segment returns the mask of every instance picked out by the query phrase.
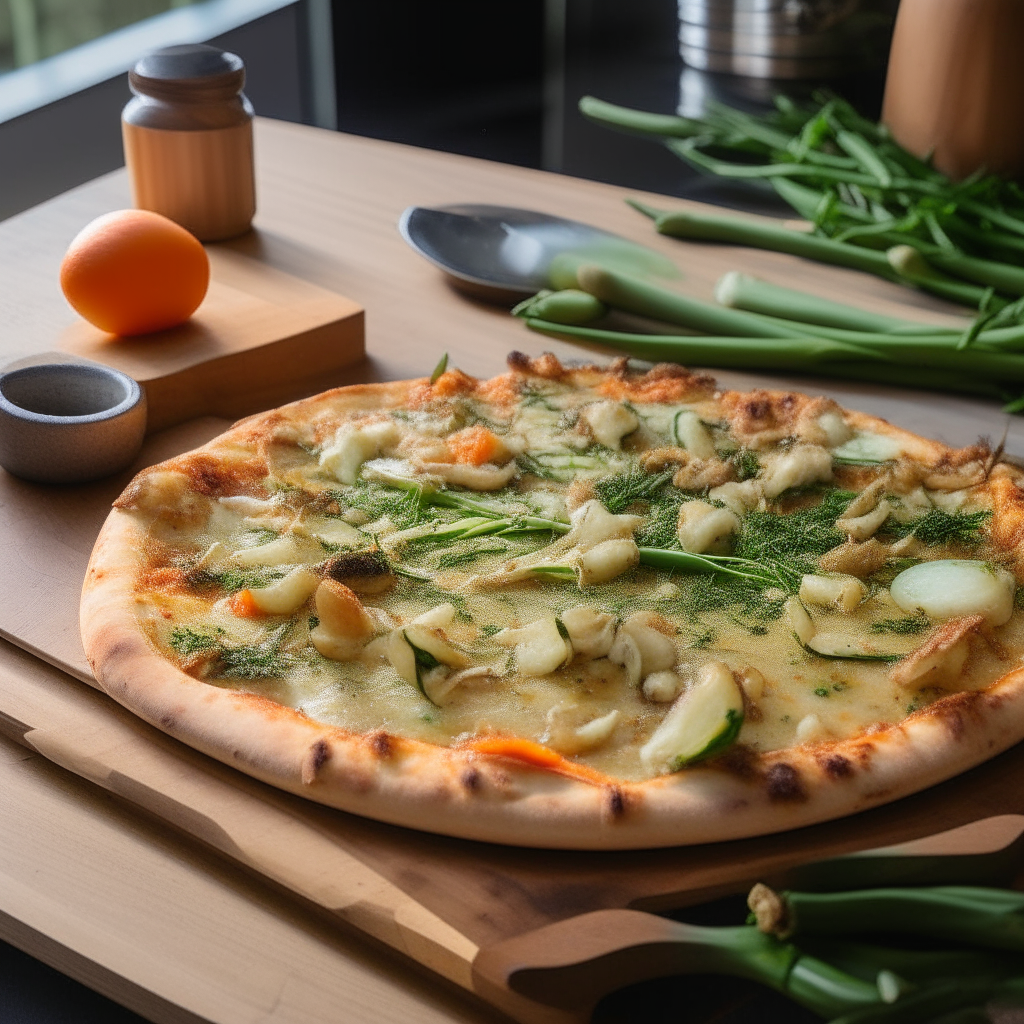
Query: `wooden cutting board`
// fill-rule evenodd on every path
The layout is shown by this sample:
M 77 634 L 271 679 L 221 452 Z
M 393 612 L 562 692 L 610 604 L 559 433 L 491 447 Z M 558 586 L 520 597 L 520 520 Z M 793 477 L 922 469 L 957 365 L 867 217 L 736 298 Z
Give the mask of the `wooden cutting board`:
M 625 935 L 643 946 L 658 939 L 663 920 L 647 915 L 593 922 L 582 914 L 665 910 L 743 890 L 753 882 L 814 860 L 928 836 L 993 814 L 1024 813 L 1024 746 L 930 791 L 858 816 L 780 835 L 700 847 L 618 853 L 521 850 L 417 833 L 344 814 L 274 790 L 200 755 L 149 727 L 82 683 L 93 683 L 77 635 L 78 594 L 92 542 L 114 496 L 132 474 L 78 488 L 44 487 L 0 475 L 0 532 L 19 538 L 19 559 L 0 560 L 0 633 L 64 671 L 56 672 L 27 657 L 0 659 L 0 722 L 6 734 L 267 877 L 526 1022 L 585 1020 L 589 988 L 580 1006 L 551 1007 L 512 992 L 507 983 L 535 955 L 544 965 L 587 946 L 596 933 L 615 943 Z M 200 444 L 226 427 L 226 421 L 208 416 L 149 437 L 138 464 L 143 465 Z M 587 984 L 618 977 L 607 973 Z
M 0 340 L 0 364 L 6 369 L 42 362 L 82 359 L 101 363 L 128 373 L 145 388 L 148 406 L 148 429 L 151 433 L 205 414 L 236 418 L 320 390 L 335 380 L 339 371 L 364 358 L 364 311 L 352 300 L 273 267 L 245 253 L 257 239 L 253 234 L 236 242 L 206 246 L 212 268 L 208 294 L 192 318 L 178 327 L 146 336 L 116 339 L 78 318 L 52 340 L 53 351 L 32 351 L 32 340 L 19 332 L 5 332 Z
M 76 489 L 26 484 L 0 474 L 0 634 L 52 664 L 0 647 L 0 717 L 6 734 L 186 833 L 332 914 L 527 1021 L 580 1019 L 581 1009 L 555 1009 L 509 992 L 510 967 L 567 944 L 570 935 L 540 931 L 593 912 L 635 914 L 743 889 L 749 880 L 808 860 L 925 836 L 987 815 L 1024 812 L 1024 751 L 1017 750 L 926 793 L 852 818 L 783 835 L 699 848 L 608 854 L 517 850 L 415 833 L 322 808 L 263 786 L 158 734 L 82 683 L 90 679 L 77 633 L 78 593 L 91 546 L 111 501 L 131 474 Z M 291 126 L 258 123 L 261 211 L 248 254 L 290 273 L 357 297 L 373 318 L 372 361 L 339 375 L 351 380 L 406 378 L 428 372 L 443 350 L 469 373 L 495 374 L 511 348 L 574 357 L 604 354 L 531 334 L 506 314 L 452 293 L 435 270 L 405 247 L 394 227 L 403 206 L 458 201 L 513 203 L 595 223 L 664 252 L 685 270 L 682 291 L 707 298 L 718 275 L 734 268 L 889 313 L 942 319 L 949 308 L 873 278 L 773 254 L 710 245 L 696 247 L 657 236 L 620 202 L 629 193 L 608 186 Z M 127 202 L 124 175 L 109 176 L 0 226 L 0 263 L 5 273 L 0 312 L 33 353 L 47 350 L 71 323 L 48 272 L 75 230 L 90 217 Z M 959 398 L 816 380 L 775 379 L 769 383 L 820 393 L 955 444 L 971 443 L 980 432 L 1000 437 L 1006 420 L 994 406 Z M 224 419 L 198 418 L 149 437 L 140 465 L 200 444 L 227 426 Z M 147 947 L 148 908 L 132 903 L 123 917 L 139 944 Z M 721 372 L 724 385 L 748 387 L 767 384 L 766 378 Z M 1011 423 L 1011 452 L 1024 453 L 1024 419 Z M 215 961 L 218 948 L 197 928 L 195 947 Z M 4 847 L 23 841 L 13 828 L 4 836 Z M 676 200 L 645 197 L 668 207 Z M 26 864 L 39 851 L 23 849 Z

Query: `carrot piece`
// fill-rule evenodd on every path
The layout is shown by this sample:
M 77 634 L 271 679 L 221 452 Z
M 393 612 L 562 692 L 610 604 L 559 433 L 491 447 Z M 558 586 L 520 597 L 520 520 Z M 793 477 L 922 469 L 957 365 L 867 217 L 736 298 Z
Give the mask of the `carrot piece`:
M 264 614 L 257 605 L 251 590 L 243 589 L 235 593 L 229 598 L 228 607 L 234 615 L 244 618 L 253 618 L 260 617 Z
M 453 397 L 467 393 L 472 390 L 476 383 L 475 379 L 457 369 L 450 369 L 443 373 L 431 387 L 432 397 Z
M 477 466 L 494 461 L 495 454 L 501 449 L 502 441 L 488 429 L 480 425 L 475 425 L 450 436 L 446 443 L 456 462 Z
M 481 753 L 504 757 L 525 762 L 540 767 L 551 769 L 561 769 L 565 764 L 565 758 L 550 748 L 533 741 L 516 737 L 492 736 L 473 741 L 470 745 L 471 749 Z
M 515 760 L 539 769 L 550 771 L 596 785 L 606 786 L 613 782 L 607 775 L 586 765 L 568 759 L 550 748 L 536 742 L 518 737 L 502 736 L 488 736 L 468 742 L 465 748 L 483 754 Z

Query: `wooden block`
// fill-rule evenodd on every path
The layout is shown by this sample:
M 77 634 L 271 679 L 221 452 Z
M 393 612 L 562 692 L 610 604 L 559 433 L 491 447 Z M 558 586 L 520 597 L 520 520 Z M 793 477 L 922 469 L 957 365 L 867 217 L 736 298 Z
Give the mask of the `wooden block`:
M 262 263 L 227 245 L 208 245 L 212 277 L 208 294 L 196 314 L 186 323 L 170 330 L 134 338 L 113 338 L 80 319 L 66 328 L 58 346 L 69 354 L 102 363 L 128 373 L 145 388 L 149 405 L 148 431 L 156 431 L 202 415 L 237 418 L 327 387 L 339 370 L 364 358 L 364 314 L 361 307 L 351 300 Z

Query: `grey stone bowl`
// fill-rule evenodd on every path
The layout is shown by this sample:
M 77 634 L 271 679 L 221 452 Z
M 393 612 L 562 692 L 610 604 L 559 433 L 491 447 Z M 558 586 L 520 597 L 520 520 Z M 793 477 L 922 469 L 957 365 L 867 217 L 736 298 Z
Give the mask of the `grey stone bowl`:
M 129 466 L 139 454 L 146 428 L 146 396 L 136 381 L 122 372 L 96 364 L 54 363 L 23 367 L 0 375 L 0 464 L 11 474 L 30 481 L 57 483 L 80 483 L 108 476 Z

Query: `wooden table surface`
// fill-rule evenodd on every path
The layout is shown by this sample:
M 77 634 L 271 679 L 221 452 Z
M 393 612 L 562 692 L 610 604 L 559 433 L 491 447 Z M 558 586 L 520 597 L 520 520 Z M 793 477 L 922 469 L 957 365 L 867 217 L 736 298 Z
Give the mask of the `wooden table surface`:
M 170 834 L 114 800 L 14 744 L 0 741 L 0 822 L 0 936 L 158 1021 L 294 1021 L 485 1020 L 498 1016 L 317 918 L 263 882 L 240 874 L 194 843 Z M 401 240 L 395 224 L 404 206 L 476 201 L 528 207 L 595 223 L 659 250 L 687 267 L 681 290 L 707 297 L 720 274 L 737 267 L 736 250 L 719 246 L 690 247 L 654 234 L 648 222 L 624 206 L 625 189 L 264 120 L 256 130 L 260 206 L 255 231 L 232 244 L 242 252 L 356 300 L 367 312 L 367 361 L 321 384 L 404 378 L 428 373 L 444 350 L 455 365 L 480 376 L 499 372 L 509 349 L 579 358 L 580 348 L 529 333 L 504 311 L 464 298 Z M 59 293 L 56 271 L 67 243 L 92 216 L 129 205 L 126 177 L 118 171 L 0 224 L 0 361 L 58 347 L 76 318 Z M 911 430 L 949 422 L 943 440 L 964 445 L 982 434 L 1001 436 L 1006 420 L 994 406 L 955 397 L 805 381 L 805 390 L 832 395 L 849 406 L 886 416 Z M 744 251 L 743 268 L 768 279 L 829 295 L 841 274 L 845 297 L 883 311 L 942 322 L 952 310 L 876 278 L 821 267 L 779 254 Z M 16 593 L 26 631 L 49 629 L 45 602 Z M 0 665 L 44 673 L 55 671 L 8 644 L 1 644 Z M 222 935 L 223 958 L 199 957 L 193 938 L 197 928 Z M 151 908 L 151 925 L 135 935 L 119 910 L 141 901 Z M 1009 451 L 1024 454 L 1024 419 L 1009 423 Z M 722 372 L 723 383 L 746 386 L 767 379 Z M 3 557 L 8 564 L 33 555 L 9 544 Z

